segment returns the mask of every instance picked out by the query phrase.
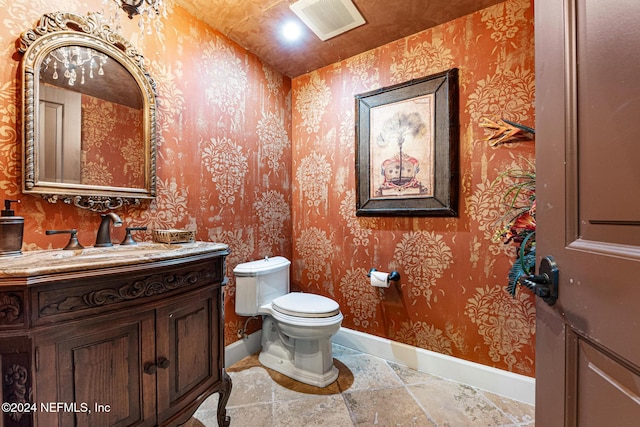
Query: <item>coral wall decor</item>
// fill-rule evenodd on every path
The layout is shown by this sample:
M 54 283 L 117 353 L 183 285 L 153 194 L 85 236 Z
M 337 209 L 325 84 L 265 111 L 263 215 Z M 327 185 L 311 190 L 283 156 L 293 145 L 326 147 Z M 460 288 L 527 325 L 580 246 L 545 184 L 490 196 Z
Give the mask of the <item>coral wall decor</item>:
M 342 326 L 522 374 L 534 376 L 535 311 L 532 296 L 519 292 L 515 299 L 504 290 L 504 281 L 513 259 L 512 247 L 492 240 L 496 222 L 504 213 L 499 200 L 507 187 L 491 186 L 501 170 L 523 168 L 522 159 L 533 159 L 533 146 L 513 143 L 507 151 L 489 147 L 478 124 L 482 117 L 502 118 L 534 127 L 534 90 L 533 1 L 510 0 L 291 80 L 175 5 L 169 5 L 170 19 L 154 37 L 140 37 L 136 19 L 121 18 L 122 33 L 140 49 L 158 86 L 157 199 L 116 211 L 128 226 L 197 229 L 197 239 L 227 243 L 232 250 L 227 260 L 229 283 L 225 290 L 225 343 L 234 343 L 246 319 L 234 315 L 235 280 L 231 272 L 238 263 L 278 254 L 292 259 L 292 288 L 334 297 L 346 316 Z M 460 172 L 458 217 L 440 218 L 356 217 L 354 95 L 452 69 L 459 68 Z M 25 217 L 24 250 L 64 247 L 65 236 L 45 236 L 45 229 L 77 228 L 81 244 L 93 245 L 100 216 L 62 203 L 54 204 L 20 193 L 21 160 L 19 59 L 14 41 L 43 14 L 51 11 L 51 1 L 0 0 L 2 61 L 0 67 L 0 198 L 21 199 L 20 215 Z M 397 287 L 381 291 L 371 287 L 366 274 L 372 266 L 382 271 L 398 270 L 402 278 Z M 54 7 L 83 15 L 89 10 L 102 10 L 102 0 L 60 0 Z M 113 237 L 117 242 L 125 236 L 123 227 L 114 230 Z M 249 334 L 261 324 L 249 321 Z M 151 232 L 136 235 L 151 240 Z
M 480 126 L 481 118 L 505 119 L 534 127 L 534 47 L 533 2 L 529 0 L 510 0 L 293 79 L 293 175 L 297 178 L 293 187 L 293 280 L 297 288 L 337 299 L 345 316 L 343 326 L 382 337 L 529 376 L 534 376 L 535 344 L 535 306 L 532 296 L 520 292 L 515 299 L 505 290 L 507 275 L 514 259 L 513 247 L 493 240 L 496 223 L 506 212 L 502 199 L 509 182 L 493 183 L 503 170 L 524 169 L 534 156 L 533 144 L 514 143 L 507 150 L 491 146 L 485 141 L 486 131 Z M 361 217 L 356 215 L 354 96 L 438 73 L 457 67 L 459 75 L 459 217 L 443 218 Z M 371 267 L 384 271 L 397 270 L 402 277 L 398 285 L 381 291 L 370 286 L 367 273 Z

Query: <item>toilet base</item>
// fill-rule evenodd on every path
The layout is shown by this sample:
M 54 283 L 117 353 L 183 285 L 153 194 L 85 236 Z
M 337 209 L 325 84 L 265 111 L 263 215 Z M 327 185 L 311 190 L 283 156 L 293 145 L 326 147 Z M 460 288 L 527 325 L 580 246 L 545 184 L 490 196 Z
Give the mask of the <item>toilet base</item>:
M 269 316 L 265 316 L 263 321 L 262 340 L 262 350 L 259 355 L 259 360 L 263 365 L 295 380 L 318 387 L 325 387 L 335 381 L 338 376 L 338 371 L 333 362 L 331 343 L 331 333 L 323 334 L 312 339 L 294 338 L 286 334 L 289 326 L 284 324 L 280 325 Z M 285 330 L 280 330 L 280 326 Z
M 286 376 L 300 382 L 310 385 L 322 388 L 327 386 L 335 382 L 339 374 L 338 369 L 333 365 L 328 372 L 322 374 L 318 374 L 297 368 L 291 361 L 279 358 L 267 353 L 261 352 L 259 355 L 259 360 L 261 364 Z

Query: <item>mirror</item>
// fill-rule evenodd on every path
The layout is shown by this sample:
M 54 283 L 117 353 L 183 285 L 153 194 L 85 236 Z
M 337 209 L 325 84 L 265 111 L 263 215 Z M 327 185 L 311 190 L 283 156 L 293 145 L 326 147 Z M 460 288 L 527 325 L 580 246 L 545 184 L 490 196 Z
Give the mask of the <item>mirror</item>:
M 39 195 L 53 203 L 59 200 L 93 211 L 104 211 L 118 208 L 126 204 L 140 205 L 141 200 L 155 197 L 156 185 L 156 102 L 155 83 L 145 68 L 144 59 L 130 43 L 110 27 L 100 13 L 89 13 L 85 18 L 71 13 L 58 12 L 43 15 L 34 29 L 26 31 L 21 35 L 18 51 L 22 53 L 23 117 L 23 193 Z

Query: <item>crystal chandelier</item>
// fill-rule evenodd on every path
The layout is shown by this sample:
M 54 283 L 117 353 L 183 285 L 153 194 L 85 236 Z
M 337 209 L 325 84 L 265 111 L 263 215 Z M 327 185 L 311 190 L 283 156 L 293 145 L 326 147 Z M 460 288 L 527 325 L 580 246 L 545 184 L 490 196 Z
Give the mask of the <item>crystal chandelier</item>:
M 139 23 L 140 28 L 144 31 L 145 27 L 150 34 L 151 31 L 151 23 L 153 22 L 157 31 L 161 31 L 162 27 L 162 24 L 159 17 L 167 18 L 166 4 L 168 0 L 113 0 L 117 5 L 120 8 L 125 11 L 131 20 L 136 14 L 141 16 Z
M 104 71 L 103 66 L 107 63 L 108 57 L 106 54 L 97 51 L 88 47 L 74 46 L 64 46 L 51 51 L 43 62 L 42 69 L 42 73 L 46 73 L 50 67 L 53 69 L 51 78 L 57 81 L 60 77 L 58 64 L 63 68 L 60 71 L 67 82 L 68 86 L 74 86 L 79 76 L 81 85 L 85 83 L 85 76 L 87 73 L 89 78 L 94 78 L 94 70 L 97 70 L 97 75 L 104 75 Z

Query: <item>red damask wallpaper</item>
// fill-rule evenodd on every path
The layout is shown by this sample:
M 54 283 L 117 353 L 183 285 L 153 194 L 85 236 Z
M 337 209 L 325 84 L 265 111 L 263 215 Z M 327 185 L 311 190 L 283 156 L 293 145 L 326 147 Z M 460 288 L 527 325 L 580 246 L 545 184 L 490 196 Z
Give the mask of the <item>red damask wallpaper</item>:
M 514 299 L 504 291 L 506 275 L 513 258 L 513 247 L 492 241 L 495 220 L 501 216 L 500 187 L 492 184 L 501 171 L 511 167 L 524 167 L 535 151 L 531 142 L 492 149 L 483 139 L 486 133 L 477 125 L 482 117 L 501 117 L 534 126 L 533 0 L 509 0 L 498 5 L 297 78 L 293 82 L 177 6 L 171 6 L 162 31 L 142 37 L 135 22 L 121 15 L 122 33 L 144 54 L 158 89 L 158 198 L 139 207 L 126 207 L 116 212 L 127 226 L 197 229 L 197 239 L 227 243 L 232 249 L 227 264 L 225 339 L 228 344 L 239 340 L 236 333 L 246 322 L 234 313 L 235 281 L 231 272 L 238 263 L 271 255 L 283 255 L 293 260 L 293 288 L 330 296 L 339 301 L 347 327 L 522 374 L 534 376 L 534 300 L 523 292 Z M 458 218 L 363 218 L 355 216 L 354 127 L 354 95 L 455 67 L 460 69 L 460 213 Z M 48 0 L 15 0 L 0 11 L 2 19 L 0 77 L 0 198 L 19 198 L 18 214 L 25 217 L 24 250 L 64 247 L 65 236 L 45 236 L 45 229 L 77 228 L 82 245 L 92 246 L 100 219 L 95 213 L 21 194 L 21 127 L 19 59 L 15 41 L 24 30 L 31 29 L 42 14 L 53 10 Z M 402 276 L 399 286 L 382 292 L 370 286 L 365 273 L 372 267 L 382 271 L 398 270 Z M 79 14 L 105 9 L 102 0 L 60 0 L 54 8 Z M 115 242 L 123 238 L 124 226 L 113 233 Z M 249 333 L 258 329 L 259 322 L 249 322 Z M 150 240 L 150 234 L 139 233 L 138 238 Z
M 343 326 L 386 338 L 533 377 L 534 373 L 535 310 L 533 298 L 523 291 L 514 298 L 505 291 L 508 270 L 514 258 L 514 246 L 494 241 L 495 224 L 504 211 L 501 197 L 508 185 L 495 179 L 507 169 L 526 169 L 535 157 L 532 141 L 492 148 L 484 139 L 488 135 L 479 125 L 481 118 L 503 118 L 534 127 L 534 48 L 533 1 L 511 0 L 293 79 L 293 256 L 293 279 L 298 288 L 337 299 L 345 316 Z M 458 218 L 356 217 L 354 95 L 441 72 L 453 68 L 459 68 L 460 142 L 460 197 Z M 367 274 L 371 267 L 381 271 L 398 271 L 402 277 L 397 286 L 382 290 L 370 286 Z
M 141 110 L 89 96 L 83 95 L 82 100 L 82 147 L 81 184 L 107 186 L 144 188 L 145 184 L 144 175 L 145 165 L 144 161 L 143 120 L 143 114 Z
M 126 207 L 115 212 L 123 219 L 123 227 L 113 229 L 112 237 L 115 242 L 123 240 L 125 226 L 146 226 L 150 229 L 185 228 L 197 230 L 197 239 L 227 243 L 232 251 L 227 260 L 228 276 L 238 263 L 280 253 L 291 258 L 291 81 L 181 8 L 169 4 L 169 13 L 161 31 L 142 36 L 137 25 L 138 19 L 130 20 L 122 12 L 118 21 L 123 36 L 130 40 L 145 57 L 147 68 L 157 85 L 158 103 L 157 198 L 138 207 Z M 33 28 L 42 14 L 54 11 L 66 11 L 85 16 L 88 11 L 103 11 L 112 16 L 101 0 L 59 0 L 53 9 L 49 0 L 19 0 L 7 3 L 0 13 L 2 19 L 0 75 L 2 88 L 0 102 L 0 198 L 20 199 L 22 203 L 16 207 L 17 214 L 26 217 L 23 250 L 63 248 L 69 236 L 45 236 L 45 230 L 77 228 L 79 242 L 86 246 L 94 245 L 100 215 L 62 203 L 50 204 L 42 198 L 21 194 L 21 129 L 19 55 L 16 49 L 16 41 L 22 32 Z M 115 177 L 134 173 L 137 160 L 133 141 L 122 155 L 128 159 L 120 163 L 101 150 L 100 156 L 85 153 L 91 176 L 98 180 L 107 172 Z M 110 139 L 97 141 L 95 134 L 105 115 L 121 115 L 128 127 L 137 126 L 135 119 L 125 118 L 129 113 L 120 109 L 106 110 L 107 106 L 95 104 L 88 110 L 85 140 L 93 147 L 100 143 L 111 146 L 118 129 L 109 129 Z M 226 343 L 238 340 L 237 331 L 245 322 L 234 313 L 234 281 L 232 276 L 226 291 Z M 151 240 L 151 231 L 135 233 L 136 240 Z M 251 333 L 261 327 L 258 321 L 249 324 Z

